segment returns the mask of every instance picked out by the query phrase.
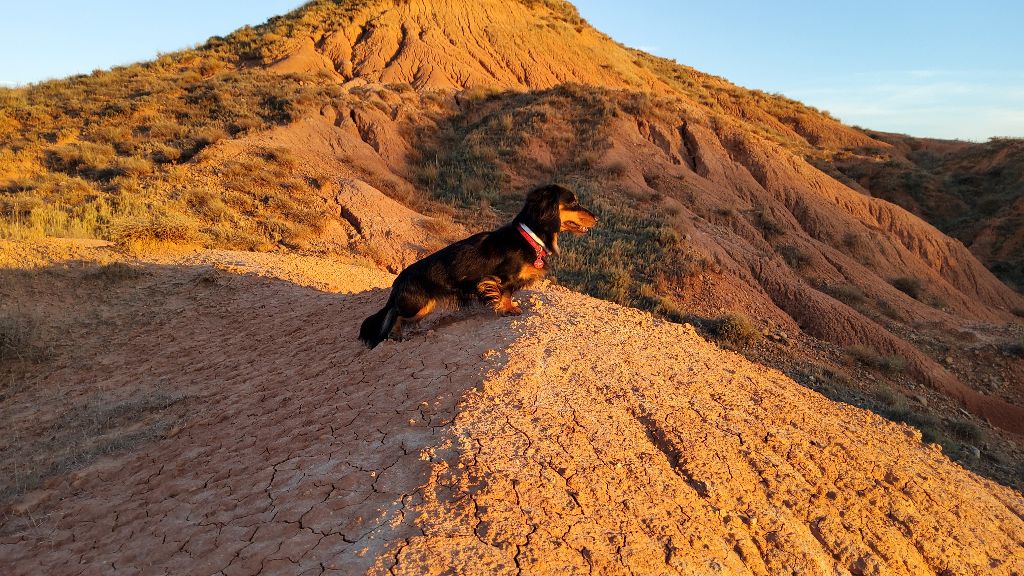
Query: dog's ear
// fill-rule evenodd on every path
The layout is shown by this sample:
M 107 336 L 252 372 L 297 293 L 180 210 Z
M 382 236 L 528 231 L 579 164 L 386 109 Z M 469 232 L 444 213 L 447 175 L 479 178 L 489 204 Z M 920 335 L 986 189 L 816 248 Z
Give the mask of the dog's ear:
M 529 192 L 521 215 L 532 225 L 537 226 L 539 230 L 557 232 L 561 224 L 559 212 L 559 200 L 562 188 L 554 184 L 537 188 Z

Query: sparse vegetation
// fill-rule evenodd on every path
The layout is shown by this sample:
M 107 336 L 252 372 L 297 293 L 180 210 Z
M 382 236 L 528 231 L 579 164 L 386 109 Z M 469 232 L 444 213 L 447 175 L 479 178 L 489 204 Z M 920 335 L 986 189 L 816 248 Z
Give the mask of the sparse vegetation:
M 852 307 L 857 308 L 861 306 L 865 301 L 865 295 L 862 289 L 855 285 L 847 283 L 837 283 L 833 284 L 822 282 L 818 282 L 814 284 L 819 290 Z
M 920 300 L 924 293 L 924 288 L 923 283 L 920 279 L 913 277 L 898 277 L 890 280 L 891 285 L 912 298 Z
M 797 246 L 791 245 L 778 245 L 776 250 L 788 265 L 795 270 L 800 270 L 806 267 L 810 262 L 810 258 L 802 249 Z
M 784 234 L 785 230 L 779 221 L 765 209 L 758 209 L 752 213 L 752 220 L 756 227 L 760 229 L 765 239 L 770 241 Z
M 47 351 L 41 320 L 37 314 L 19 310 L 0 310 L 0 362 L 15 361 L 37 361 L 44 357 Z
M 896 373 L 901 372 L 905 369 L 907 364 L 906 359 L 898 355 L 885 355 L 872 348 L 861 345 L 856 345 L 844 348 L 844 352 L 852 359 L 864 365 L 891 373 Z
M 126 218 L 118 220 L 111 224 L 109 235 L 110 239 L 121 246 L 136 246 L 153 242 L 163 242 L 187 244 L 195 242 L 199 239 L 196 222 L 182 215 L 170 213 L 155 213 L 148 216 Z
M 563 240 L 561 255 L 554 264 L 559 283 L 614 302 L 650 310 L 679 322 L 684 316 L 668 292 L 688 279 L 716 270 L 710 259 L 685 243 L 680 232 L 653 197 L 635 195 L 612 184 L 614 172 L 594 170 L 609 145 L 605 131 L 610 118 L 627 113 L 627 109 L 636 105 L 634 95 L 589 86 L 565 85 L 549 90 L 524 93 L 467 92 L 459 113 L 445 120 L 433 131 L 421 133 L 416 140 L 422 144 L 417 153 L 417 179 L 436 198 L 473 213 L 475 226 L 486 229 L 510 218 L 521 205 L 522 198 L 508 193 L 508 174 L 535 170 L 535 162 L 522 151 L 528 139 L 558 132 L 562 137 L 546 141 L 555 162 L 543 179 L 568 183 L 601 218 L 601 225 L 581 237 Z
M 712 334 L 718 341 L 731 347 L 740 349 L 748 347 L 761 339 L 761 333 L 750 318 L 740 313 L 729 313 L 716 318 L 711 322 L 709 327 Z
M 447 238 L 451 236 L 458 227 L 450 214 L 440 214 L 434 217 L 424 220 L 423 227 L 434 236 L 442 238 Z
M 946 429 L 951 436 L 958 440 L 971 443 L 979 443 L 984 437 L 983 430 L 975 423 L 967 420 L 959 419 L 953 419 L 946 425 Z
M 123 225 L 157 211 L 205 220 L 208 204 L 192 215 L 175 188 L 183 175 L 177 164 L 188 161 L 209 145 L 244 132 L 294 120 L 316 101 L 329 101 L 337 88 L 303 75 L 279 75 L 254 67 L 236 68 L 236 54 L 214 41 L 217 46 L 165 55 L 154 61 L 24 87 L 0 89 L 0 238 L 35 238 L 45 235 L 112 239 L 111 232 L 125 232 Z M 206 241 L 239 248 L 232 241 L 242 234 L 260 235 L 262 229 L 241 212 L 228 219 L 224 210 L 216 210 L 211 226 L 231 220 L 232 233 L 206 233 Z M 295 167 L 284 150 L 267 150 L 265 161 L 275 167 L 273 185 L 295 188 L 294 179 L 281 174 Z M 279 239 L 265 238 L 264 245 L 272 245 Z M 263 170 L 250 170 L 250 181 Z
M 12 497 L 35 489 L 48 478 L 82 467 L 102 456 L 124 451 L 162 436 L 171 426 L 171 419 L 160 414 L 184 399 L 180 396 L 173 396 L 158 392 L 124 401 L 116 401 L 97 396 L 82 405 L 66 410 L 35 442 L 10 448 L 4 459 L 8 462 L 20 456 L 23 460 L 21 465 L 5 470 L 0 483 L 0 503 Z M 13 454 L 14 449 L 21 450 L 22 454 Z

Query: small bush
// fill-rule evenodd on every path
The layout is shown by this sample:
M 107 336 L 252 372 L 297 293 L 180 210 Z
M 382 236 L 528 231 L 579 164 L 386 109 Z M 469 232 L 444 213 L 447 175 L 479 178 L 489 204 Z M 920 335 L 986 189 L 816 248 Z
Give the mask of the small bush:
M 786 232 L 782 225 L 764 210 L 759 210 L 753 213 L 755 225 L 761 230 L 764 237 L 769 240 L 783 235 Z
M 890 280 L 891 285 L 902 292 L 915 299 L 920 299 L 924 292 L 923 283 L 920 279 L 913 277 L 898 277 Z
M 962 441 L 976 443 L 983 439 L 984 434 L 981 428 L 976 424 L 970 421 L 957 419 L 949 422 L 947 426 L 947 430 L 953 437 Z
M 9 196 L 0 196 L 0 216 L 12 220 L 20 220 L 27 219 L 35 209 L 42 207 L 43 203 L 41 199 L 26 193 Z
M 154 169 L 152 161 L 146 158 L 140 157 L 122 157 L 117 160 L 110 169 L 111 175 L 140 176 L 144 176 L 153 173 Z
M 904 396 L 887 385 L 880 384 L 875 386 L 870 390 L 873 398 L 884 406 L 891 407 L 901 406 L 907 404 Z
M 902 320 L 902 317 L 898 310 L 887 300 L 882 299 L 877 302 L 877 309 L 884 315 L 895 320 Z
M 172 163 L 178 161 L 181 157 L 182 153 L 178 148 L 159 142 L 152 143 L 153 150 L 152 157 L 155 162 L 162 163 Z
M 655 228 L 652 234 L 659 246 L 666 247 L 673 247 L 678 245 L 682 241 L 682 237 L 676 229 L 670 226 L 660 226 Z
M 193 133 L 192 136 L 198 146 L 201 147 L 209 145 L 226 138 L 229 136 L 226 130 L 218 126 L 207 126 L 200 129 Z
M 608 175 L 616 178 L 624 176 L 628 171 L 629 166 L 624 160 L 615 160 L 606 165 L 605 169 Z
M 923 443 L 939 443 L 946 440 L 941 430 L 941 423 L 935 415 L 922 409 L 912 408 L 904 404 L 895 407 L 882 409 L 878 412 L 883 416 L 891 420 L 908 424 L 918 429 L 921 433 Z
M 62 145 L 51 150 L 48 157 L 49 163 L 53 169 L 73 174 L 97 178 L 102 178 L 117 175 L 114 167 L 116 160 L 116 152 L 113 147 L 108 144 L 99 144 L 88 142 L 81 142 Z
M 217 223 L 231 220 L 233 213 L 223 201 L 220 196 L 215 193 L 208 190 L 191 190 L 185 196 L 186 205 L 196 214 L 212 222 Z
M 865 298 L 864 292 L 858 287 L 854 285 L 845 283 L 837 284 L 824 284 L 820 286 L 820 290 L 828 294 L 834 298 L 854 307 L 864 302 Z
M 852 232 L 847 232 L 843 234 L 841 240 L 841 244 L 848 249 L 852 249 L 851 250 L 860 246 L 862 242 L 860 235 Z
M 810 257 L 799 247 L 791 245 L 781 245 L 776 247 L 777 252 L 782 256 L 787 265 L 796 270 L 804 269 L 810 262 Z
M 882 370 L 886 372 L 895 373 L 903 371 L 906 367 L 906 359 L 897 355 L 884 355 L 869 347 L 861 345 L 856 345 L 845 348 L 844 352 L 853 359 L 867 366 Z
M 721 342 L 737 348 L 745 347 L 754 344 L 761 338 L 761 334 L 748 316 L 737 313 L 730 313 L 714 319 L 711 324 L 710 329 L 713 336 Z
M 263 155 L 266 160 L 275 164 L 286 170 L 292 170 L 296 168 L 298 164 L 298 160 L 292 151 L 286 148 L 280 147 L 265 150 Z

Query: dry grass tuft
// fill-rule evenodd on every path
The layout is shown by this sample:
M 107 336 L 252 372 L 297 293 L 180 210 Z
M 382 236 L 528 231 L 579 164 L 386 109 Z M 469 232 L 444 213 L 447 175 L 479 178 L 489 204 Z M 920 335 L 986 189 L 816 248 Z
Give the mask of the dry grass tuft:
M 15 310 L 0 310 L 0 362 L 7 361 L 37 361 L 42 359 L 47 355 L 48 347 L 45 338 L 42 319 L 38 314 Z
M 847 347 L 843 350 L 850 358 L 867 366 L 891 373 L 895 373 L 902 372 L 906 367 L 907 363 L 906 359 L 901 356 L 895 355 L 884 355 L 872 348 L 861 345 L 856 345 Z
M 722 343 L 738 349 L 745 348 L 758 342 L 762 335 L 749 317 L 738 313 L 728 313 L 712 320 L 709 327 L 713 337 Z
M 197 242 L 200 238 L 198 231 L 197 223 L 192 219 L 178 214 L 161 213 L 155 213 L 151 215 L 125 218 L 111 224 L 109 234 L 112 241 L 121 246 L 130 246 L 158 242 L 163 242 L 177 244 L 189 244 Z
M 454 235 L 458 228 L 453 218 L 450 214 L 441 214 L 431 218 L 425 219 L 420 223 L 423 229 L 433 235 L 442 238 L 449 238 Z

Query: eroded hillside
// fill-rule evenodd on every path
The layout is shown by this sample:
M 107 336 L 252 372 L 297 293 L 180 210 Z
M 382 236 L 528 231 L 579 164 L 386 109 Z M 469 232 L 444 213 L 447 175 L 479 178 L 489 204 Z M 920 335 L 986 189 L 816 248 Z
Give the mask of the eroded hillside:
M 875 139 L 893 145 L 885 148 L 873 146 L 839 152 L 823 166 L 868 193 L 901 205 L 935 225 L 944 232 L 961 241 L 1002 280 L 1020 290 L 1024 283 L 1024 239 L 1021 234 L 1024 224 L 1024 140 L 1008 138 L 995 138 L 984 144 L 923 139 L 902 135 L 872 132 Z

